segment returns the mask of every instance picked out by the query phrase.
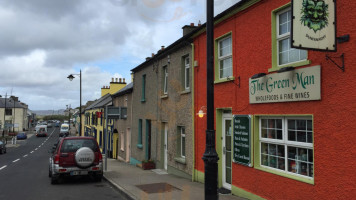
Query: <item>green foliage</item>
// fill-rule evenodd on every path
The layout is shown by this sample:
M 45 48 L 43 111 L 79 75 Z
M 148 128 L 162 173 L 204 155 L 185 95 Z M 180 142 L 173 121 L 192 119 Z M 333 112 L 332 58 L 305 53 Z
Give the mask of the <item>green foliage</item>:
M 69 120 L 69 117 L 68 116 L 60 115 L 47 115 L 49 116 L 45 116 L 44 115 L 43 120 L 47 121 L 50 120 L 61 120 L 59 121 Z

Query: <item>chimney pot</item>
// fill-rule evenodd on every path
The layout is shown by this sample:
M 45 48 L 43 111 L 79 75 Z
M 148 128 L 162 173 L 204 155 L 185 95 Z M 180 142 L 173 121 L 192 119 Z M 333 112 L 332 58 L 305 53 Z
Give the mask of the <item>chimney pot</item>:
M 164 50 L 165 48 L 165 46 L 161 46 L 161 50 Z
M 152 57 L 154 57 L 154 55 L 156 54 L 152 53 Z
M 123 83 L 125 83 L 125 78 L 123 78 Z
M 194 26 L 194 23 L 191 23 L 190 26 Z
M 119 82 L 120 84 L 122 79 L 120 78 L 119 78 Z
M 118 78 L 117 77 L 115 82 L 118 82 Z
M 112 82 L 114 82 L 114 78 L 112 78 Z

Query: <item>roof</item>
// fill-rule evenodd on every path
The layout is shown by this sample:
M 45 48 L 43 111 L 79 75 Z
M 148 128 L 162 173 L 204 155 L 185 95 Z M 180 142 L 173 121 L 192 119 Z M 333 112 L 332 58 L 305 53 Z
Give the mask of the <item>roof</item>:
M 116 97 L 121 96 L 125 94 L 131 93 L 133 90 L 133 82 L 130 83 L 120 90 L 112 95 L 112 97 Z
M 132 72 L 136 72 L 145 67 L 152 62 L 161 57 L 169 53 L 182 45 L 187 44 L 184 42 L 189 42 L 189 44 L 191 43 L 196 34 L 202 31 L 206 28 L 206 23 L 203 24 L 203 25 L 196 27 L 196 29 L 185 35 L 167 47 L 163 50 L 158 51 L 158 52 L 155 56 L 150 59 L 147 60 L 131 70 Z M 255 3 L 261 1 L 259 0 L 240 0 L 240 1 L 224 11 L 214 17 L 214 23 L 216 23 L 228 16 L 232 15 L 241 10 L 236 9 L 243 6 L 245 3 L 249 3 L 252 5 Z
M 111 94 L 109 93 L 96 100 L 89 106 L 84 110 L 88 110 L 102 107 L 106 105 L 112 101 Z
M 6 98 L 6 108 L 26 108 L 18 101 L 15 102 L 15 106 L 14 104 L 14 101 L 12 99 L 8 98 Z M 5 106 L 5 98 L 0 98 L 0 108 L 4 108 Z

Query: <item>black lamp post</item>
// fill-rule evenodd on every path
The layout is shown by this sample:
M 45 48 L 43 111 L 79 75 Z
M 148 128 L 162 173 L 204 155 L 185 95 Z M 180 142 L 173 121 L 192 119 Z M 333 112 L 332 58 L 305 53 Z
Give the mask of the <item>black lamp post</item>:
M 71 74 L 67 77 L 71 82 L 75 77 L 72 75 L 78 75 L 80 79 L 80 104 L 79 108 L 80 118 L 79 133 L 79 136 L 81 136 L 82 132 L 82 112 L 81 108 L 82 102 L 82 88 L 81 69 L 79 74 Z
M 4 98 L 5 103 L 4 110 L 4 115 L 3 130 L 2 136 L 4 139 L 5 131 L 5 126 L 6 122 L 5 124 L 6 109 L 6 105 L 7 101 L 6 103 L 7 94 L 6 92 L 5 96 L 5 100 Z M 0 97 L 2 97 L 1 94 Z
M 206 148 L 202 158 L 205 164 L 205 179 L 204 183 L 205 191 L 205 199 L 210 200 L 214 200 L 218 199 L 217 188 L 218 170 L 218 166 L 217 162 L 219 159 L 215 147 L 215 141 L 214 118 L 214 48 L 214 34 L 213 32 L 214 26 L 213 22 L 214 18 L 214 0 L 207 0 L 207 20 L 206 24 L 207 42 L 207 116 L 206 144 Z

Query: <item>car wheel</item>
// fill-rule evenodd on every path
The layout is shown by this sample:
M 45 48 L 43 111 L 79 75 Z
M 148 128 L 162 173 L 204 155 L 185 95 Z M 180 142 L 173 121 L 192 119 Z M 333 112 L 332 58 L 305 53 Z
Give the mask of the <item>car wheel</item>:
M 97 182 L 101 182 L 102 180 L 103 175 L 102 174 L 98 175 L 99 174 L 95 175 L 94 176 L 94 181 Z
M 75 154 L 75 161 L 78 167 L 83 169 L 86 168 L 90 167 L 93 163 L 95 158 L 95 154 L 94 153 L 90 148 L 86 147 L 81 147 L 83 148 L 78 149 Z
M 52 175 L 51 178 L 51 184 L 58 184 L 59 177 L 60 176 L 56 177 Z
M 3 150 L 1 148 L 0 153 L 1 154 L 3 154 Z
M 49 167 L 49 177 L 52 177 L 52 172 Z

